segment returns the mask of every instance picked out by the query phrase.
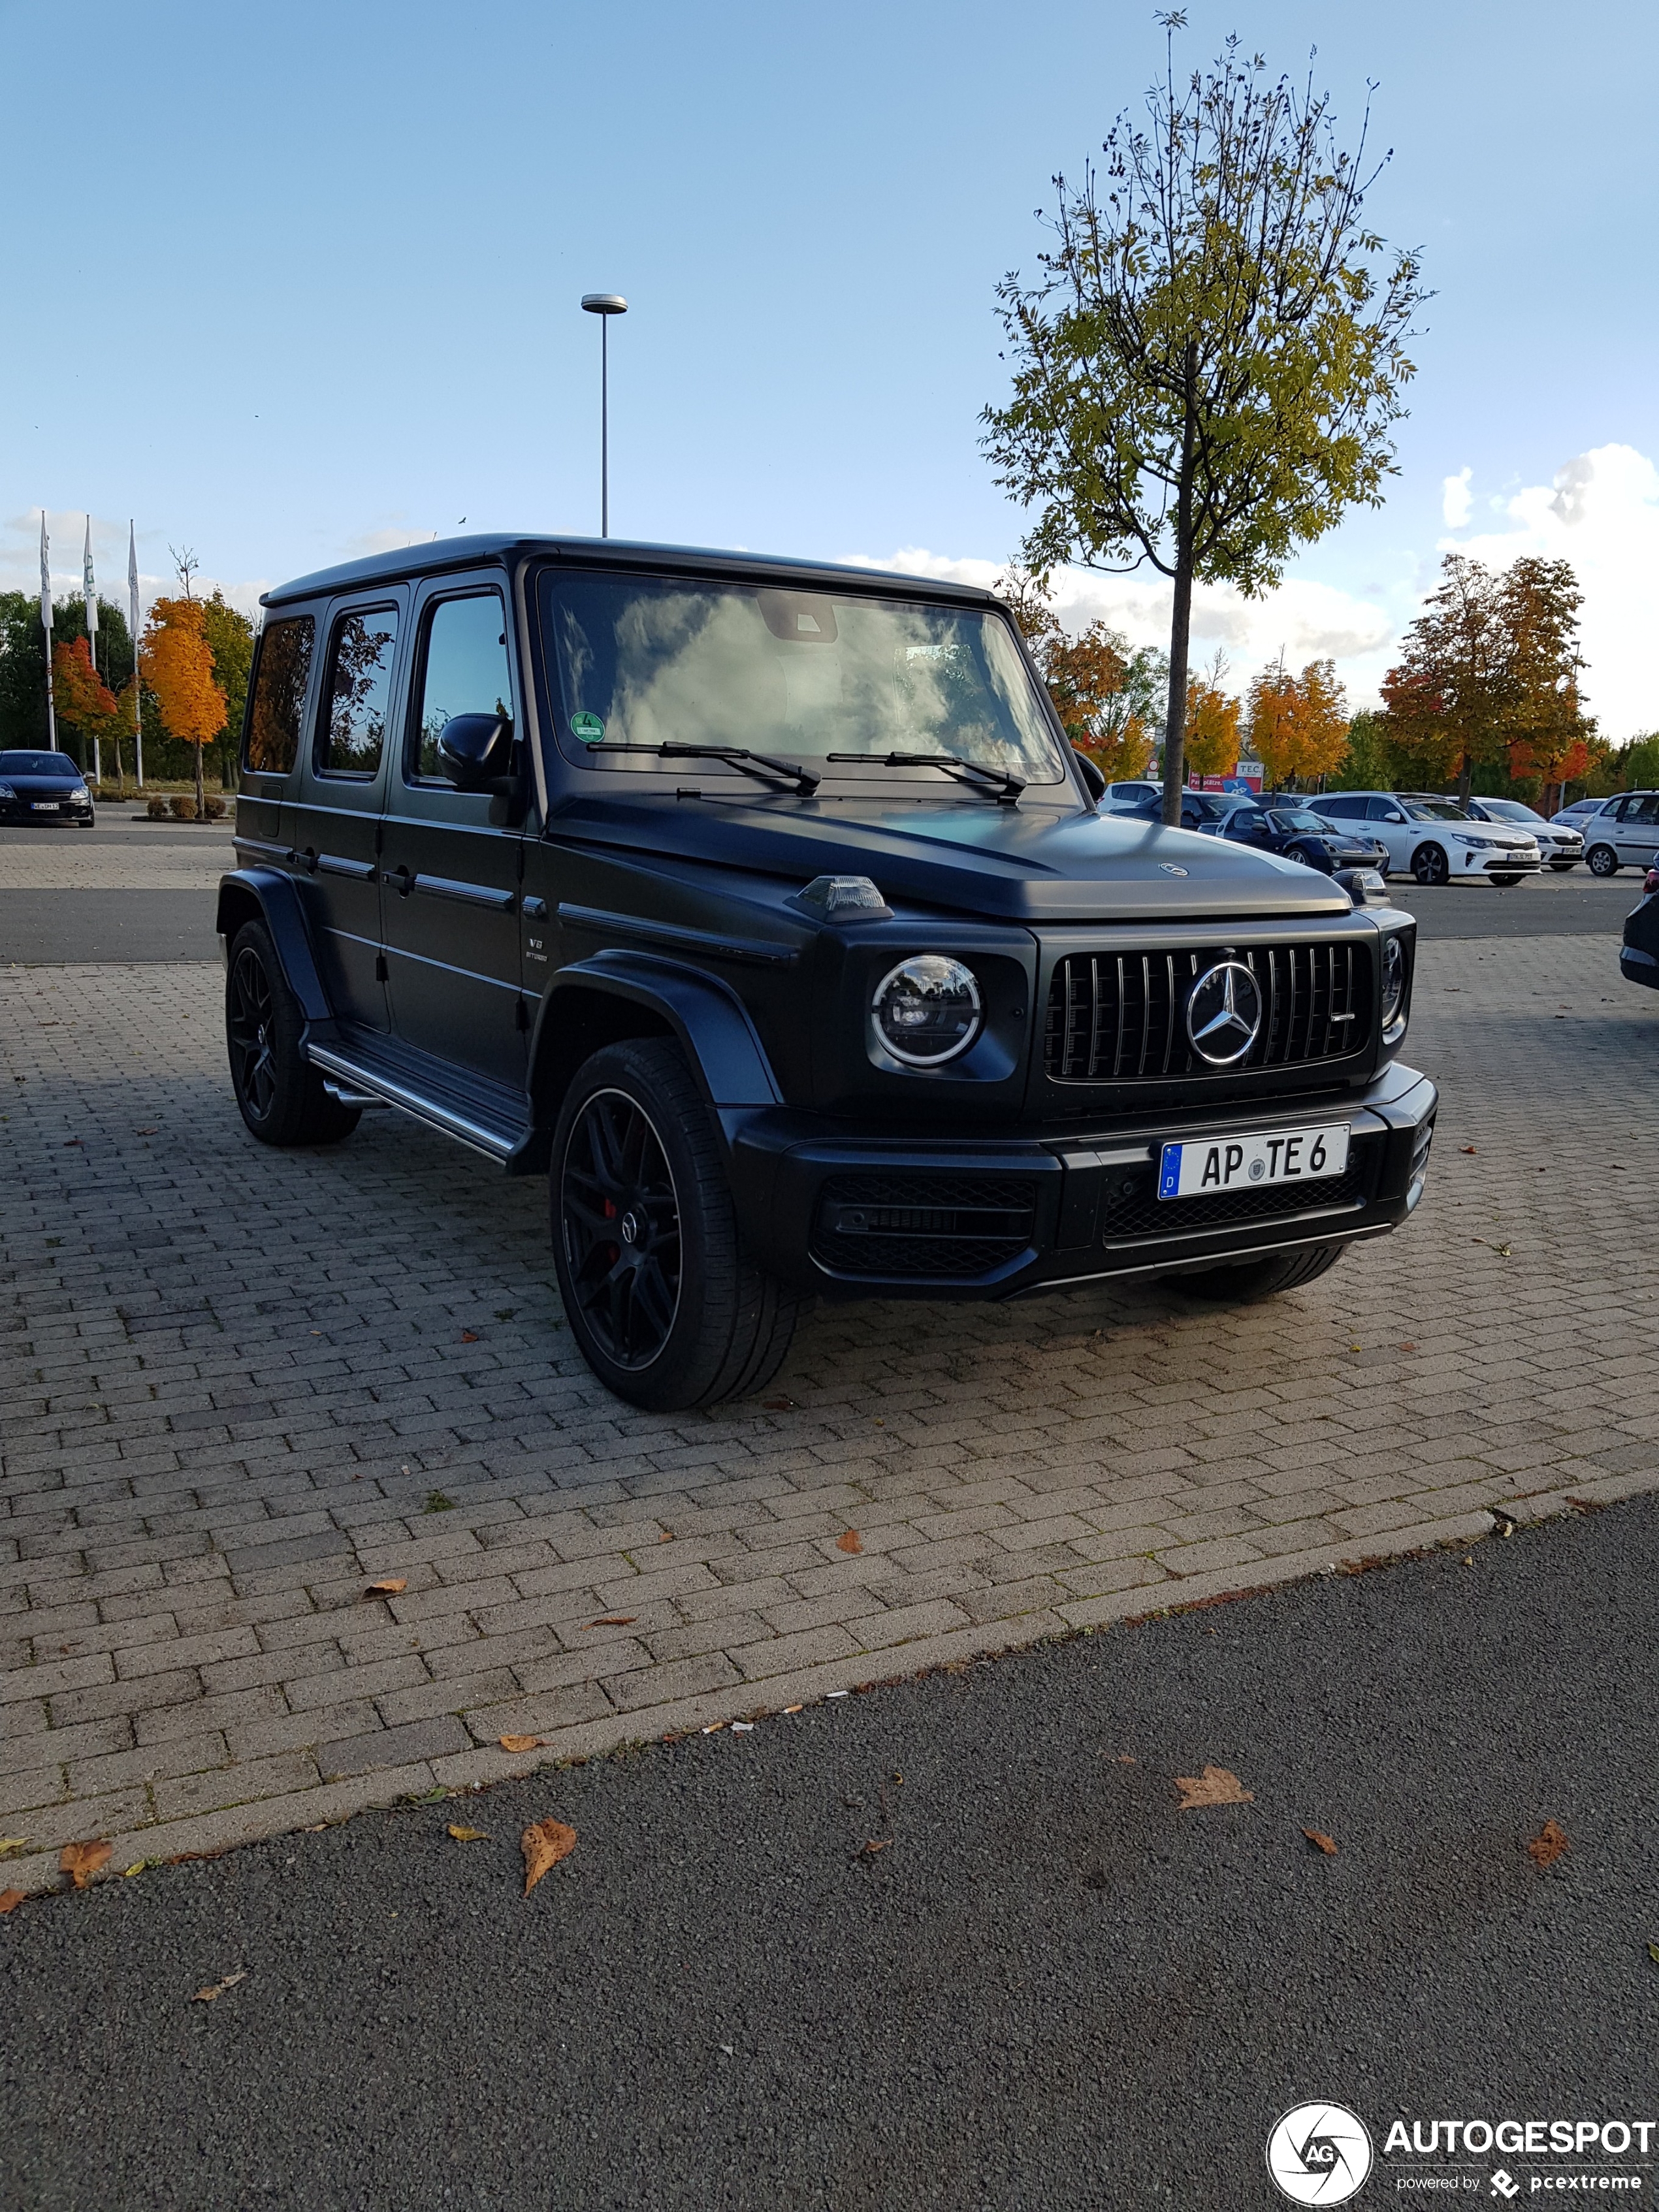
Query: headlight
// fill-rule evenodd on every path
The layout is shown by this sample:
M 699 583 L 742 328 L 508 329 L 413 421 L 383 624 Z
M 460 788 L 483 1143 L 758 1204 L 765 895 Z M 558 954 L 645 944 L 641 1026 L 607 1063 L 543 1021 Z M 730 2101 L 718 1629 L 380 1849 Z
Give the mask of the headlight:
M 970 1046 L 981 1027 L 981 1004 L 979 986 L 971 970 L 957 960 L 930 953 L 909 957 L 887 973 L 873 994 L 872 1010 L 878 1034 L 894 1058 L 908 1066 L 933 1067 L 958 1056 Z
M 1455 841 L 1468 848 L 1487 848 L 1493 846 L 1497 841 L 1486 836 L 1465 835 L 1458 833 Z
M 10 799 L 15 798 L 16 794 L 14 787 L 8 783 L 0 782 L 0 799 Z
M 1400 936 L 1392 934 L 1384 939 L 1382 961 L 1382 1025 L 1384 1042 L 1396 1042 L 1405 1029 L 1404 1007 L 1408 970 Z

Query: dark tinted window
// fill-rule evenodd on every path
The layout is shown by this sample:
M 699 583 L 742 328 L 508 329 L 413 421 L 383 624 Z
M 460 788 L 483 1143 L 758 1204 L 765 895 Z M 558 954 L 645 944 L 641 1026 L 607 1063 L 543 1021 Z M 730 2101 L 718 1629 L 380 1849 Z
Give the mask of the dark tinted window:
M 1645 825 L 1659 820 L 1659 793 L 1644 795 L 1632 800 L 1626 806 L 1623 818 L 1626 821 Z
M 262 634 L 246 735 L 245 764 L 251 771 L 288 774 L 297 757 L 301 728 L 314 643 L 314 620 L 308 616 L 270 623 Z
M 72 759 L 64 754 L 54 752 L 0 751 L 0 775 L 9 775 L 44 777 L 69 777 L 79 780 L 82 773 Z
M 438 602 L 428 617 L 419 709 L 411 747 L 411 770 L 419 779 L 443 781 L 438 763 L 437 741 L 448 720 L 463 714 L 492 714 L 514 720 L 512 686 L 505 632 L 505 612 L 501 597 L 491 592 Z
M 1352 819 L 1364 817 L 1368 802 L 1364 798 L 1352 798 L 1334 795 L 1321 800 L 1321 811 L 1328 818 Z
M 319 773 L 371 777 L 378 771 L 384 743 L 398 624 L 395 607 L 355 611 L 340 619 L 334 629 L 323 723 L 319 733 L 316 765 Z

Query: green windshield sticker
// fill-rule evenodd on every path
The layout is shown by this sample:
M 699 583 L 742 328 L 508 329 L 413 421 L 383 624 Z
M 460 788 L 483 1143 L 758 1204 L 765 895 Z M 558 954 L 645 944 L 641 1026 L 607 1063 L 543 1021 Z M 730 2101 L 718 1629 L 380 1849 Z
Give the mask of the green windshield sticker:
M 571 715 L 569 726 L 574 735 L 585 744 L 597 744 L 602 741 L 605 734 L 605 725 L 603 720 L 593 713 L 583 710 Z

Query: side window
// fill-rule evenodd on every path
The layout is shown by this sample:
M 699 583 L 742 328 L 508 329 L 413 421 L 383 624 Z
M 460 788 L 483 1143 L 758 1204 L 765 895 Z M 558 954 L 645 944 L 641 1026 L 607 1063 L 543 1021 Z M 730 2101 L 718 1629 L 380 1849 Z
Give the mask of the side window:
M 1659 822 L 1659 794 L 1649 794 L 1638 801 L 1632 802 L 1626 813 L 1626 818 L 1645 826 Z
M 397 609 L 390 607 L 350 612 L 335 623 L 316 749 L 315 766 L 318 775 L 371 778 L 378 772 L 384 743 L 398 624 Z
M 1334 796 L 1318 801 L 1318 811 L 1328 817 L 1340 819 L 1353 818 L 1364 811 L 1364 803 Z
M 1367 819 L 1384 821 L 1400 818 L 1401 811 L 1394 800 L 1382 798 L 1372 798 L 1368 801 L 1365 811 Z
M 314 640 L 314 619 L 309 616 L 268 623 L 262 633 L 246 733 L 244 766 L 252 772 L 285 775 L 291 769 L 298 755 L 301 726 L 309 677 Z
M 411 729 L 409 769 L 411 780 L 445 782 L 438 760 L 438 740 L 446 724 L 457 714 L 492 714 L 513 721 L 514 711 L 503 601 L 494 591 L 437 602 L 427 617 L 417 714 Z

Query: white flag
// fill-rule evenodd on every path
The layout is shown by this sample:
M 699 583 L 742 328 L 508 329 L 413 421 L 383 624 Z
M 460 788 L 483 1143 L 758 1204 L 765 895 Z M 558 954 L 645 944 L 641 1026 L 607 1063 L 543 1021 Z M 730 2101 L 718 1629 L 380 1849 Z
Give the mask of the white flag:
M 97 600 L 90 537 L 90 519 L 88 514 L 86 519 L 86 531 L 83 556 L 83 593 L 88 639 L 95 637 L 98 627 L 97 612 Z
M 142 617 L 140 602 L 139 579 L 136 554 L 136 539 L 133 525 L 130 519 L 130 545 L 128 571 L 130 627 L 136 650 L 140 631 Z
M 40 561 L 40 611 L 43 625 L 49 633 L 52 626 L 52 601 L 49 568 L 49 543 L 46 523 L 46 513 L 43 507 L 41 514 Z

